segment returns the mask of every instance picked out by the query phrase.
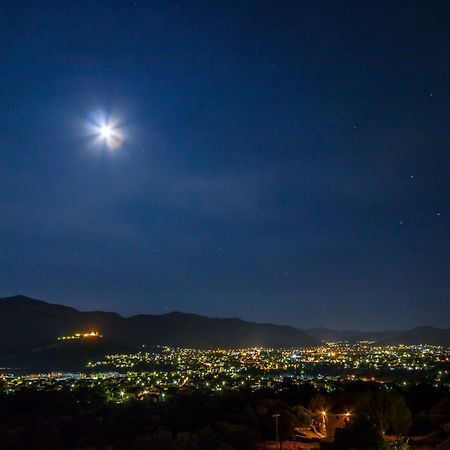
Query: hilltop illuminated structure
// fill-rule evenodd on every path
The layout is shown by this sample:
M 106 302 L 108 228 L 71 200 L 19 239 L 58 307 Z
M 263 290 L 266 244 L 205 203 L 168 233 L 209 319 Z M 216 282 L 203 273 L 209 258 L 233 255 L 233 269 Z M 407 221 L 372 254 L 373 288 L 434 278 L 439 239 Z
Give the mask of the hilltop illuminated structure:
M 104 337 L 97 331 L 89 331 L 91 332 L 80 333 L 76 333 L 72 335 L 58 337 L 58 340 L 70 340 L 83 339 L 96 338 L 100 338 Z

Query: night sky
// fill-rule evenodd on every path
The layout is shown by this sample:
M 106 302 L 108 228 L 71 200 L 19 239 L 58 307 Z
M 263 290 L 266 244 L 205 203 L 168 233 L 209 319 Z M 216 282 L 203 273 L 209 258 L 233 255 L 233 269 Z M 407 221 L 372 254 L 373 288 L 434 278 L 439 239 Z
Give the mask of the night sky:
M 450 322 L 450 4 L 446 2 L 207 1 L 203 2 L 83 1 L 8 1 L 2 2 L 0 22 L 0 297 L 19 293 L 84 309 L 114 310 L 125 315 L 180 311 L 296 325 L 365 329 L 403 328 L 424 324 L 446 327 Z M 114 147 L 88 133 L 98 120 L 113 123 L 122 138 Z

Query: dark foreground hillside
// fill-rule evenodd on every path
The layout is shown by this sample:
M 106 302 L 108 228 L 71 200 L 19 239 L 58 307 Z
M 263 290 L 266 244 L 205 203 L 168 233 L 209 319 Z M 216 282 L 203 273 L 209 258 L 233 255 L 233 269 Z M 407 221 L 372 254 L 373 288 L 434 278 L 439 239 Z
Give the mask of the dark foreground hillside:
M 54 449 L 171 450 L 256 450 L 260 448 L 272 448 L 275 437 L 274 414 L 279 414 L 279 437 L 286 449 L 288 442 L 297 445 L 304 441 L 304 430 L 318 429 L 323 423 L 323 410 L 329 417 L 345 415 L 345 411 L 351 411 L 350 418 L 331 430 L 327 424 L 322 430 L 333 437 L 322 442 L 317 439 L 309 439 L 307 443 L 317 448 L 333 450 L 364 449 L 379 450 L 417 448 L 449 448 L 440 446 L 450 435 L 450 395 L 448 387 L 435 387 L 431 385 L 413 385 L 407 388 L 393 385 L 388 391 L 380 384 L 356 382 L 335 386 L 330 392 L 310 384 L 293 384 L 287 380 L 274 388 L 254 391 L 244 388 L 239 391 L 225 391 L 219 394 L 208 391 L 167 391 L 165 397 L 138 401 L 135 391 L 124 388 L 124 401 L 116 402 L 109 400 L 103 386 L 90 380 L 59 382 L 58 389 L 49 386 L 40 390 L 24 387 L 14 393 L 5 393 L 0 381 L 0 448 L 4 450 L 17 449 L 50 450 Z

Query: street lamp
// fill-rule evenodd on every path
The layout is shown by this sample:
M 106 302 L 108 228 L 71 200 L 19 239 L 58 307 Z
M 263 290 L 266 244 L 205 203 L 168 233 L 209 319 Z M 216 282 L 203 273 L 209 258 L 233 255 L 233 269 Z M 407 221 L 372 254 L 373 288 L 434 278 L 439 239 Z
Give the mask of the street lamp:
M 326 434 L 327 432 L 327 412 L 324 410 L 321 411 L 322 419 L 321 423 L 322 425 L 322 429 Z
M 275 414 L 271 417 L 275 418 L 275 424 L 276 442 L 276 448 L 277 450 L 280 448 L 279 445 L 279 420 L 280 414 L 278 413 L 276 414 Z

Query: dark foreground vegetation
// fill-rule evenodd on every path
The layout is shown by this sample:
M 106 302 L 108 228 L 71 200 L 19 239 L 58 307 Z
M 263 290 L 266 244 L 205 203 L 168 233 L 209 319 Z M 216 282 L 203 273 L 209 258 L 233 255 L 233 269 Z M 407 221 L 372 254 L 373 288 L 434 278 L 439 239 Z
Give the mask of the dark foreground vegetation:
M 351 411 L 351 419 L 345 427 L 336 429 L 334 442 L 321 444 L 324 449 L 377 449 L 436 448 L 448 437 L 450 418 L 450 395 L 448 387 L 423 384 L 406 387 L 381 385 L 376 383 L 356 382 L 336 386 L 331 393 L 318 389 L 311 384 L 294 385 L 288 379 L 280 389 L 251 392 L 245 389 L 214 394 L 206 391 L 170 392 L 162 399 L 116 403 L 109 401 L 101 388 L 81 387 L 74 389 L 68 384 L 49 390 L 23 389 L 13 394 L 2 392 L 0 396 L 0 449 L 104 449 L 201 450 L 252 450 L 275 438 L 274 414 L 279 413 L 279 435 L 281 440 L 294 440 L 296 427 L 309 427 L 319 411 L 336 412 Z

